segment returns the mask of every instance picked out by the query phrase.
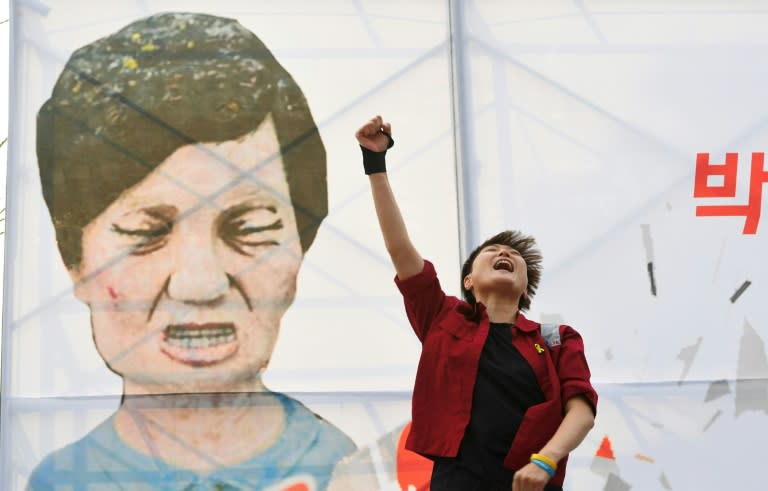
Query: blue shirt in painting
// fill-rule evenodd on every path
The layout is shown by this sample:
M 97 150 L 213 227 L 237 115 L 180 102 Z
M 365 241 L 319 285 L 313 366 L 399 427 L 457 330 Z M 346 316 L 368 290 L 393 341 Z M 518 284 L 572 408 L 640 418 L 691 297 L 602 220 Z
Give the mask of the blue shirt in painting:
M 75 491 L 79 490 L 98 491 L 114 490 L 137 491 L 161 490 L 188 491 L 223 491 L 280 490 L 283 482 L 289 487 L 289 483 L 306 482 L 308 489 L 325 490 L 337 461 L 356 450 L 354 443 L 338 429 L 312 412 L 297 401 L 284 395 L 275 393 L 284 407 L 286 418 L 284 431 L 273 445 L 261 453 L 239 464 L 221 468 L 203 475 L 189 470 L 171 466 L 160 459 L 140 453 L 124 443 L 115 430 L 114 416 L 103 422 L 82 439 L 48 455 L 33 472 L 28 483 L 28 491 Z

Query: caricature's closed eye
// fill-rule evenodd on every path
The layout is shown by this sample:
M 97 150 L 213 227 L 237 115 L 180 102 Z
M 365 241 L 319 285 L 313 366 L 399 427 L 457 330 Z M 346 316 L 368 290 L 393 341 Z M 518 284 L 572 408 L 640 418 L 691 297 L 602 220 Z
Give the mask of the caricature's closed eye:
M 119 235 L 131 238 L 132 255 L 145 255 L 157 250 L 165 245 L 172 230 L 178 212 L 176 208 L 171 206 L 158 206 L 142 209 L 137 213 L 127 214 L 113 224 L 111 230 Z
M 247 203 L 234 206 L 224 211 L 217 221 L 217 229 L 220 237 L 227 245 L 240 254 L 251 256 L 255 253 L 254 248 L 279 245 L 279 236 L 276 232 L 283 230 L 284 226 L 276 207 L 271 205 L 259 205 Z

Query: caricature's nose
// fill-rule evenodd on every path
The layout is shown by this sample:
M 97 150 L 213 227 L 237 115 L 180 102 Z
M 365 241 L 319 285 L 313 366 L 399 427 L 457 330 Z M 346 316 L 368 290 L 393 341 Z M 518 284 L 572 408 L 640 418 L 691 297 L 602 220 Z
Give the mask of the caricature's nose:
M 168 282 L 168 295 L 175 300 L 188 303 L 208 303 L 216 301 L 226 294 L 230 286 L 230 280 L 218 254 L 214 242 L 208 237 L 193 237 L 188 234 L 175 249 L 176 255 L 174 263 L 174 267 Z

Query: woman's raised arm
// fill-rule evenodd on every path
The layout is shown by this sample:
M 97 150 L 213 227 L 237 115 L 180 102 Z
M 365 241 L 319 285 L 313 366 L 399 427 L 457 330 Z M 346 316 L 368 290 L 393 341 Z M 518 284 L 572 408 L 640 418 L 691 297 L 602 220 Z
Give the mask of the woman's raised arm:
M 423 267 L 423 259 L 410 240 L 405 224 L 390 185 L 386 171 L 384 156 L 393 142 L 391 135 L 391 125 L 384 122 L 381 116 L 376 116 L 363 125 L 355 134 L 358 141 L 363 150 L 363 158 L 366 173 L 369 177 L 373 199 L 380 227 L 386 247 L 396 271 L 398 278 L 403 280 L 422 271 Z

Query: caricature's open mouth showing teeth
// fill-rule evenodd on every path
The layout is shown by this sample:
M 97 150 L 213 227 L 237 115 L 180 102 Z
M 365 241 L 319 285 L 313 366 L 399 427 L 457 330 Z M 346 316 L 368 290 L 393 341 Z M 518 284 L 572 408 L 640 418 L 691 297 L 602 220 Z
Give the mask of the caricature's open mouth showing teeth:
M 162 351 L 172 359 L 193 366 L 205 366 L 217 363 L 226 359 L 235 353 L 238 348 L 236 329 L 235 325 L 231 323 L 212 323 L 198 324 L 190 323 L 188 324 L 177 324 L 167 326 L 163 332 Z
M 494 270 L 503 270 L 511 272 L 515 271 L 514 270 L 514 266 L 511 261 L 504 259 L 499 259 L 493 266 Z
M 165 341 L 171 346 L 188 349 L 201 348 L 207 348 L 235 341 L 236 339 L 234 324 L 204 324 L 202 325 L 170 325 L 165 330 Z

